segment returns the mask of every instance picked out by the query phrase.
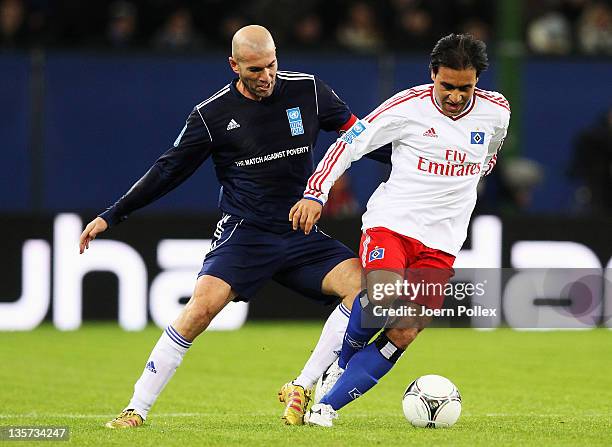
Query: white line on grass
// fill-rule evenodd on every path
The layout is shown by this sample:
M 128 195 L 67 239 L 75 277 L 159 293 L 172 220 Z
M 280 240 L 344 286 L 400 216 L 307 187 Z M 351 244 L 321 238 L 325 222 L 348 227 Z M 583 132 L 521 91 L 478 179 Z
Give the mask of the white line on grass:
M 612 416 L 612 413 L 589 412 L 581 414 L 561 414 L 557 413 L 553 414 L 519 413 L 486 413 L 482 414 L 470 413 L 464 413 L 463 417 L 521 417 L 540 418 L 563 417 L 576 418 L 607 417 Z M 7 419 L 37 417 L 56 418 L 79 419 L 102 419 L 112 417 L 112 414 L 90 414 L 68 413 L 41 413 L 31 412 L 20 414 L 0 414 L 0 419 Z M 174 412 L 172 413 L 153 413 L 153 418 L 173 417 L 178 418 L 232 416 L 236 417 L 253 416 L 260 416 L 269 417 L 271 413 L 254 413 L 250 412 L 246 413 L 198 412 Z M 374 415 L 370 413 L 351 413 L 350 417 L 367 418 L 385 416 L 380 414 Z M 386 416 L 396 416 L 396 413 L 390 413 Z
M 600 412 L 586 412 L 581 414 L 573 413 L 551 413 L 547 414 L 525 413 L 487 413 L 483 414 L 465 413 L 461 415 L 464 417 L 473 418 L 480 418 L 484 417 L 489 418 L 542 418 L 540 419 L 549 418 L 574 419 L 579 419 L 600 418 L 604 417 L 608 418 L 612 417 L 612 413 Z
M 0 414 L 0 419 L 21 418 L 35 417 L 48 418 L 64 418 L 87 419 L 109 418 L 114 415 L 110 413 L 106 414 L 88 414 L 66 413 L 43 413 L 29 412 L 31 413 L 15 414 Z M 233 413 L 209 412 L 192 412 L 190 413 L 154 413 L 153 417 L 196 417 L 219 416 L 244 416 L 244 414 Z M 262 416 L 268 416 L 270 413 L 249 413 L 249 415 Z
M 112 414 L 86 414 L 64 413 L 27 413 L 23 414 L 0 414 L 0 419 L 27 417 L 37 417 L 60 418 L 78 418 L 82 419 L 95 418 L 105 418 L 112 417 Z M 154 416 L 163 417 L 193 417 L 213 415 L 215 413 L 161 413 Z

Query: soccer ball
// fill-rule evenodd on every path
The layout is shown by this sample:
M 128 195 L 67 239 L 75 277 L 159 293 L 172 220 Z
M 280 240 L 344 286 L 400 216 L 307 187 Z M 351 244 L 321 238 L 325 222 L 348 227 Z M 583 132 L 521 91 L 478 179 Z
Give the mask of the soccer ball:
M 414 427 L 447 428 L 455 424 L 460 415 L 462 406 L 461 396 L 457 388 L 451 381 L 444 377 L 437 375 L 426 375 L 418 378 L 409 385 L 404 394 L 402 404 L 405 417 Z

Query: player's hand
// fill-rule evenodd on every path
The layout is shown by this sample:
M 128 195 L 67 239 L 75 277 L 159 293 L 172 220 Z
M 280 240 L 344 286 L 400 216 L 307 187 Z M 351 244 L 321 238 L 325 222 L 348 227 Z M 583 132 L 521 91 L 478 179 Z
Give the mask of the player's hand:
M 293 230 L 300 228 L 308 235 L 313 227 L 319 220 L 322 212 L 322 205 L 317 201 L 306 199 L 302 199 L 292 207 L 289 214 L 289 221 L 292 221 Z
M 89 223 L 85 228 L 80 237 L 80 254 L 82 254 L 85 250 L 89 248 L 89 243 L 97 237 L 97 235 L 105 231 L 109 227 L 106 221 L 100 217 L 97 217 Z

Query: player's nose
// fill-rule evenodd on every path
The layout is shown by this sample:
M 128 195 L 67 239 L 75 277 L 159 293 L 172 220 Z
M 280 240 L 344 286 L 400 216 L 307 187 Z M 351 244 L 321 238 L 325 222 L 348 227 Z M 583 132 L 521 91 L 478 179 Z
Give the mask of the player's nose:
M 450 101 L 454 103 L 458 103 L 462 102 L 463 98 L 463 97 L 462 93 L 457 91 L 458 92 L 453 92 L 449 95 L 450 97 Z
M 262 73 L 261 80 L 266 82 L 270 82 L 272 79 L 272 72 L 270 69 L 266 68 L 260 73 Z

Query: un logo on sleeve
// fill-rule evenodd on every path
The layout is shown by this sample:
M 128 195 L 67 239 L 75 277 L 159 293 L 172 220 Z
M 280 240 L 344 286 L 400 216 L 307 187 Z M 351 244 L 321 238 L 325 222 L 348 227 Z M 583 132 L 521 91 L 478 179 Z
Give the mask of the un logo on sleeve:
M 299 107 L 295 107 L 287 110 L 286 111 L 292 136 L 296 136 L 299 135 L 304 134 L 304 129 L 300 109 Z
M 365 128 L 364 124 L 360 121 L 359 121 L 355 123 L 352 129 L 352 131 L 355 135 L 356 136 L 360 135 L 365 129 Z
M 342 139 L 349 144 L 351 144 L 354 140 L 356 138 L 365 130 L 365 126 L 361 121 L 357 121 L 342 137 Z

